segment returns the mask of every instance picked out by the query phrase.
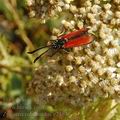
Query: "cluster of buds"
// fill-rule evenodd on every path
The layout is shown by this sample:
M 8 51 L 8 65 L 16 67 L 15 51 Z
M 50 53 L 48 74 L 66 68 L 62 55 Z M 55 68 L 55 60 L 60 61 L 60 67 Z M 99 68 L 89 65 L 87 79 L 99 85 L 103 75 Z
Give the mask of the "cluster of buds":
M 108 2 L 102 5 L 100 0 L 94 0 L 93 2 L 90 0 L 83 2 L 81 6 L 74 5 L 74 0 L 50 0 L 44 4 L 42 4 L 46 1 L 38 0 L 42 3 L 39 7 L 39 12 L 36 10 L 36 14 L 40 13 L 41 18 L 43 19 L 47 18 L 49 11 L 51 16 L 56 16 L 56 12 L 61 12 L 65 10 L 69 11 L 73 16 L 72 20 L 68 21 L 62 19 L 61 24 L 67 31 L 76 29 L 75 26 L 82 29 L 83 25 L 89 26 L 89 32 L 93 32 L 96 37 L 93 43 L 85 46 L 76 47 L 72 49 L 69 53 L 58 53 L 53 57 L 47 60 L 47 63 L 45 63 L 38 68 L 35 73 L 34 78 L 28 85 L 28 95 L 34 95 L 35 100 L 39 104 L 55 104 L 61 102 L 68 103 L 74 105 L 80 105 L 93 100 L 99 97 L 106 98 L 120 98 L 120 48 L 119 44 L 120 38 L 120 9 L 119 0 L 113 0 L 112 2 Z M 60 31 L 58 28 L 53 28 L 53 36 L 59 35 Z M 80 20 L 83 19 L 83 21 Z

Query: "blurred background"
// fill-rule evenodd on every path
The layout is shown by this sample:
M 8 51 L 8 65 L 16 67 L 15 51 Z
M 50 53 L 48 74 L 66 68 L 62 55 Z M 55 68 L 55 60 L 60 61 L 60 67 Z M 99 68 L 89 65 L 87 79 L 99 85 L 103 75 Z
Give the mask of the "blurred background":
M 6 119 L 17 120 L 17 119 L 24 120 L 28 119 L 31 120 L 35 120 L 36 116 L 31 114 L 27 115 L 27 113 L 33 112 L 33 113 L 37 111 L 37 107 L 34 108 L 31 98 L 29 98 L 26 94 L 26 87 L 28 82 L 32 79 L 34 70 L 39 64 L 39 62 L 35 64 L 33 64 L 33 60 L 32 56 L 27 54 L 27 51 L 34 50 L 32 49 L 36 48 L 45 43 L 44 41 L 48 39 L 48 34 L 45 33 L 49 31 L 49 25 L 41 25 L 39 21 L 39 19 L 30 19 L 28 15 L 29 11 L 30 8 L 28 8 L 26 0 L 0 0 L 0 120 L 2 119 Z M 20 113 L 21 111 L 21 115 L 13 113 Z M 26 115 L 22 115 L 22 113 L 26 113 Z

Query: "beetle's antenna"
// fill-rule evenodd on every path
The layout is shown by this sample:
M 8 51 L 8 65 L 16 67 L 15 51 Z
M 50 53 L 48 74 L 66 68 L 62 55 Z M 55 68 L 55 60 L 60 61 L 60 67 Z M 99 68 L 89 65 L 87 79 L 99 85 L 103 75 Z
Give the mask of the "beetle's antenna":
M 37 57 L 36 58 L 34 61 L 34 63 L 44 54 L 50 50 L 52 48 L 50 48 L 44 52 Z
M 51 45 L 47 46 L 44 46 L 36 49 L 32 51 L 26 53 L 32 54 L 39 50 L 50 46 Z

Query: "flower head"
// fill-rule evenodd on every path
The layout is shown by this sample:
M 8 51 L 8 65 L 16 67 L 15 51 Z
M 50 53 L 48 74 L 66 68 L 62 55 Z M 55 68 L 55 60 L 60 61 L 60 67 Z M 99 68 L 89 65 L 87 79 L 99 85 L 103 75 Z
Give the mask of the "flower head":
M 50 10 L 56 12 L 57 7 L 61 7 L 60 12 L 66 10 L 66 5 L 68 11 L 72 12 L 73 16 L 74 16 L 72 22 L 65 20 L 60 23 L 69 31 L 75 29 L 75 26 L 81 27 L 82 24 L 82 27 L 85 21 L 85 26 L 89 26 L 89 32 L 93 32 L 97 36 L 94 41 L 90 44 L 85 46 L 76 47 L 72 49 L 69 53 L 64 53 L 64 52 L 57 54 L 53 57 L 47 60 L 47 63 L 42 64 L 35 73 L 34 78 L 29 84 L 28 89 L 28 93 L 35 95 L 36 100 L 43 104 L 44 103 L 55 104 L 61 102 L 68 103 L 74 105 L 80 105 L 88 101 L 94 100 L 98 97 L 107 98 L 116 98 L 120 97 L 120 45 L 119 47 L 120 35 L 119 36 L 120 30 L 118 26 L 120 21 L 119 12 L 119 5 L 118 1 L 114 0 L 113 2 L 109 3 L 109 2 L 103 5 L 98 3 L 99 1 L 92 2 L 88 0 L 83 3 L 82 7 L 78 7 L 67 2 L 60 1 L 58 0 L 54 5 L 55 9 Z M 79 20 L 82 18 L 84 20 L 83 22 Z M 45 11 L 48 9 L 44 6 Z M 114 9 L 114 5 L 116 5 L 116 9 Z M 47 15 L 45 13 L 41 15 Z M 43 9 L 43 5 L 42 7 L 41 11 Z M 51 15 L 54 16 L 54 14 Z M 49 4 L 51 3 L 46 3 Z

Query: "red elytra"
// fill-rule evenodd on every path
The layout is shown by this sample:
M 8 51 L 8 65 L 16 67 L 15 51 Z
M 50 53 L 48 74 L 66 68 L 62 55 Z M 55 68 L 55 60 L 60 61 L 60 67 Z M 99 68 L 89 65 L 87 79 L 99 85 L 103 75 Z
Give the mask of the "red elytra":
M 92 36 L 88 35 L 84 36 L 83 36 L 79 38 L 77 38 L 73 40 L 71 40 L 67 42 L 64 44 L 64 48 L 68 48 L 75 47 L 88 44 L 88 43 L 92 42 L 93 38 Z
M 75 31 L 72 32 L 64 35 L 59 36 L 58 39 L 52 42 L 51 45 L 47 46 L 44 46 L 36 49 L 36 50 L 29 52 L 27 53 L 31 54 L 41 49 L 48 47 L 48 49 L 35 59 L 34 62 L 35 62 L 45 53 L 51 49 L 55 49 L 56 50 L 54 54 L 52 56 L 56 53 L 61 49 L 63 49 L 75 47 L 88 44 L 89 43 L 93 41 L 93 36 L 89 34 L 88 33 L 88 29 L 86 28 L 82 28 L 82 29 Z
M 58 38 L 67 38 L 68 39 L 74 37 L 72 36 L 81 35 L 79 34 L 83 32 L 84 33 L 88 31 L 88 28 L 82 28 L 76 31 L 71 32 L 67 34 L 59 36 Z

